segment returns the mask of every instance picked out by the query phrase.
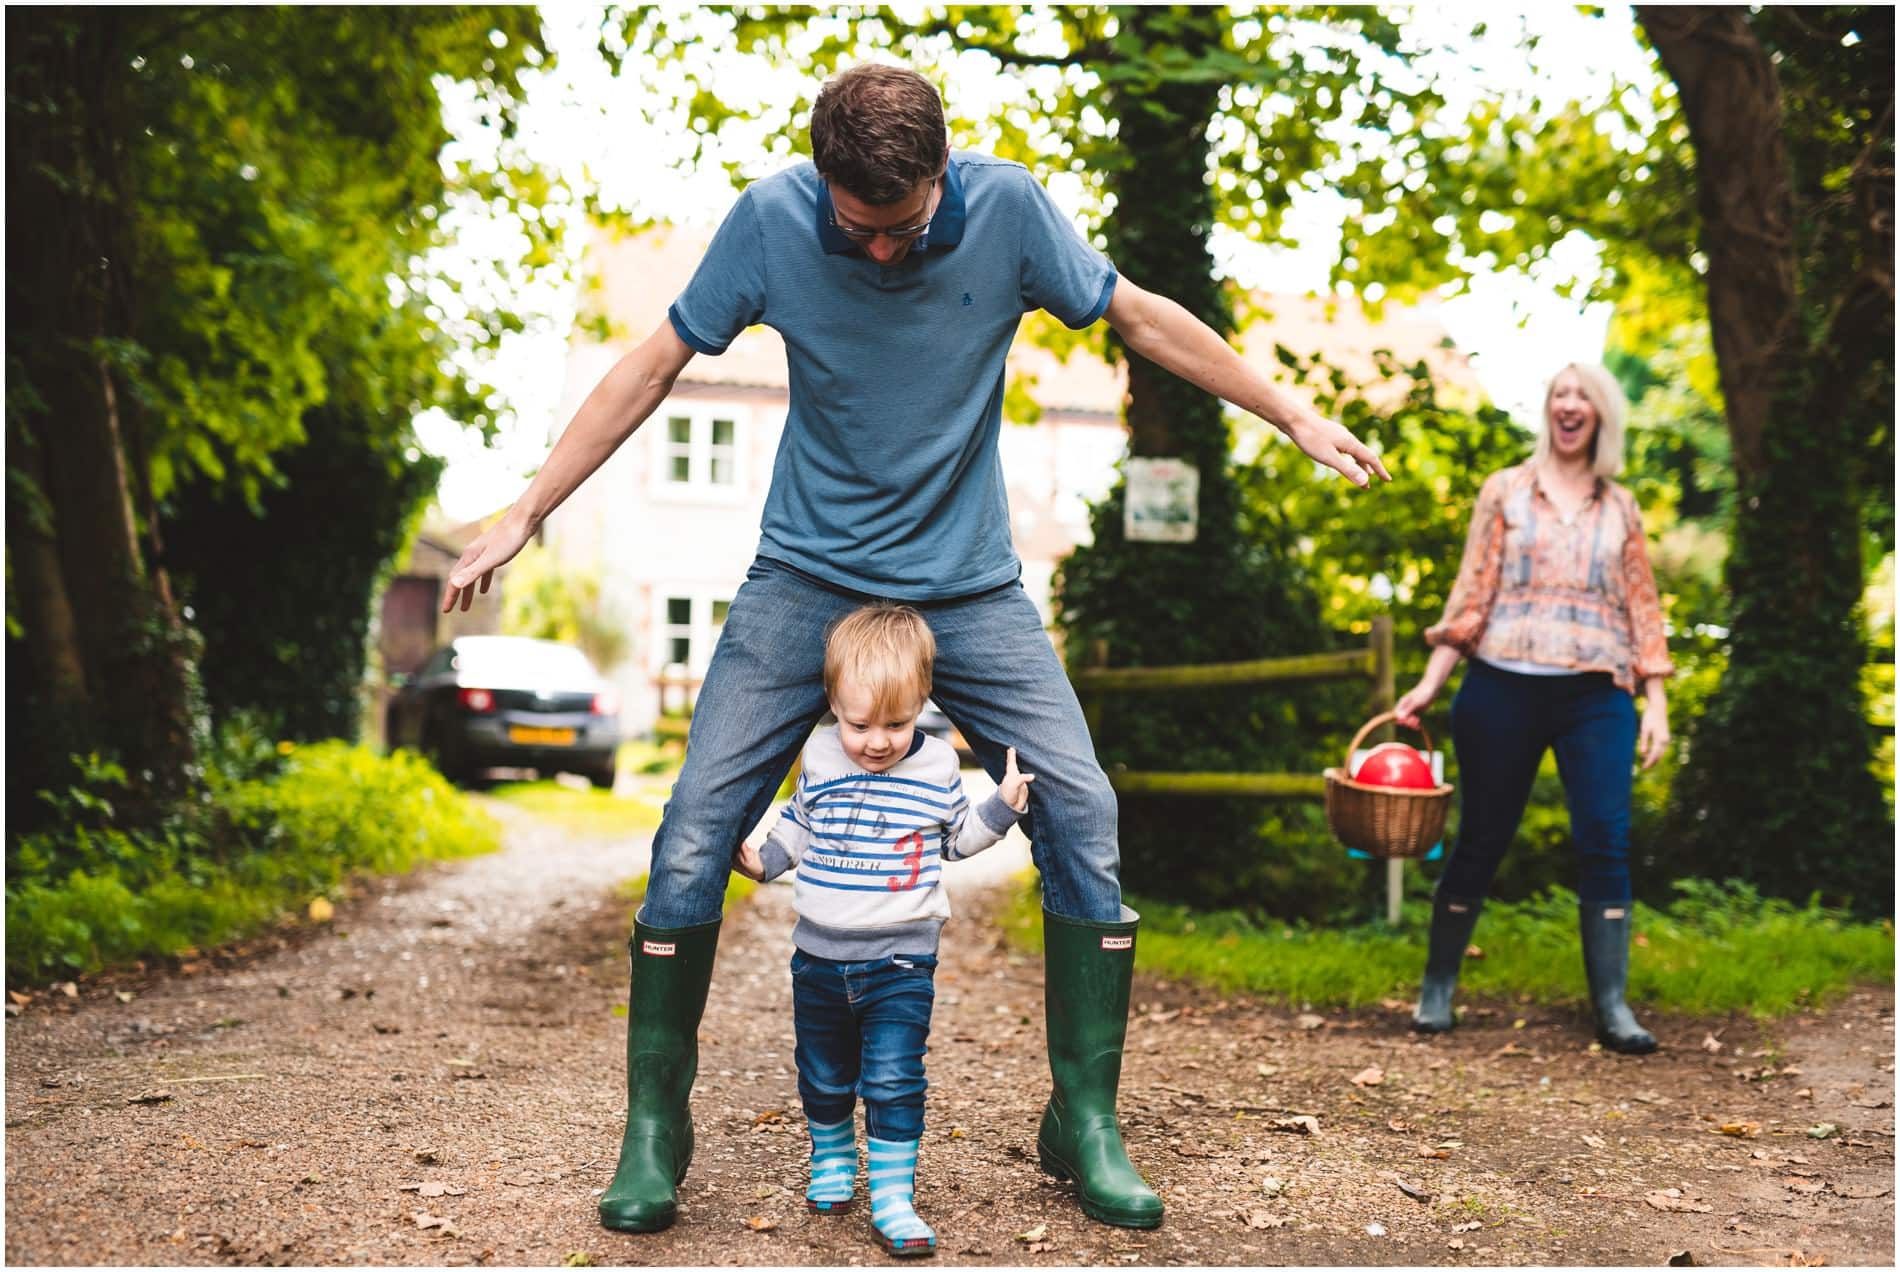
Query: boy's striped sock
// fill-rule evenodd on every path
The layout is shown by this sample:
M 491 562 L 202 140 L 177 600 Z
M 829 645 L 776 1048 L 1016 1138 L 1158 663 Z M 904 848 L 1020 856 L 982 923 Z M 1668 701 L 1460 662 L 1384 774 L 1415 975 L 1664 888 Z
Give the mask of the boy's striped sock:
M 858 1159 L 853 1120 L 848 1116 L 842 1123 L 823 1125 L 807 1120 L 812 1142 L 807 1200 L 811 1209 L 822 1213 L 848 1208 L 854 1198 Z
M 902 1256 L 927 1255 L 935 1252 L 936 1244 L 934 1232 L 916 1213 L 912 1204 L 916 1161 L 919 1142 L 915 1140 L 900 1142 L 868 1138 L 868 1176 L 872 1205 L 871 1218 L 881 1241 L 890 1253 Z

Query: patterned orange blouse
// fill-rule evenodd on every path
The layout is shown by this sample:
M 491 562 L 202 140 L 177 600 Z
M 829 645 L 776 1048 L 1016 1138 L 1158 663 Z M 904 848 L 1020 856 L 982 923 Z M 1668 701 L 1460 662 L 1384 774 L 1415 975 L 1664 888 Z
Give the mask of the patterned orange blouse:
M 1525 662 L 1583 672 L 1608 671 L 1617 685 L 1632 693 L 1641 680 L 1671 674 L 1659 601 L 1636 500 L 1623 487 L 1599 478 L 1594 492 L 1567 522 L 1542 489 L 1532 465 L 1528 463 L 1494 473 L 1483 485 L 1473 515 L 1461 566 L 1442 621 L 1424 634 L 1429 646 L 1449 645 L 1482 661 Z

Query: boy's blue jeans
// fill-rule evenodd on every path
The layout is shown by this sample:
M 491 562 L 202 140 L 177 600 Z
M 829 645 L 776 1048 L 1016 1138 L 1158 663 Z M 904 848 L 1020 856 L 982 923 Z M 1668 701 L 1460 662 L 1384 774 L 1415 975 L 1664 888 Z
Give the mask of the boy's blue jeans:
M 1554 748 L 1569 808 L 1571 836 L 1578 860 L 1577 896 L 1586 904 L 1627 902 L 1632 898 L 1628 860 L 1630 815 L 1637 719 L 1633 698 L 1604 672 L 1541 676 L 1506 671 L 1472 659 L 1450 713 L 1460 776 L 1460 821 L 1455 848 L 1438 885 L 1448 896 L 1482 899 L 1517 831 L 1544 751 Z
M 874 598 L 832 589 L 776 561 L 759 558 L 733 601 L 696 703 L 685 761 L 655 840 L 641 922 L 656 928 L 688 927 L 719 919 L 734 850 L 759 821 L 827 703 L 821 678 L 826 632 L 832 622 Z M 1056 915 L 1112 923 L 1121 920 L 1116 797 L 1098 763 L 1082 712 L 1037 612 L 1018 583 L 972 597 L 917 604 L 938 641 L 932 697 L 964 734 L 985 770 L 1000 780 L 1006 746 L 1017 747 L 1021 771 L 1035 773 L 1024 825 L 1042 881 L 1044 905 Z
M 921 1139 L 926 1082 L 923 1062 L 934 1000 L 934 955 L 898 955 L 862 962 L 840 962 L 798 951 L 791 958 L 798 1086 L 807 1120 L 824 1126 L 850 1120 L 857 1096 L 863 1098 L 868 1136 L 903 1143 Z

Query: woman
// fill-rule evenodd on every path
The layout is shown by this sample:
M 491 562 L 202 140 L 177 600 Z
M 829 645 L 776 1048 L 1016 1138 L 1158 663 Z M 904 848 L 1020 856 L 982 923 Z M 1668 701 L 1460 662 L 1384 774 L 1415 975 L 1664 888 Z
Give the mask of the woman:
M 1544 751 L 1554 747 L 1569 806 L 1571 833 L 1578 855 L 1581 943 L 1600 1042 L 1614 1051 L 1637 1054 L 1656 1050 L 1656 1039 L 1638 1024 L 1625 1000 L 1631 901 L 1628 849 L 1633 750 L 1640 749 L 1644 769 L 1660 760 L 1670 739 L 1663 682 L 1671 672 L 1659 603 L 1635 499 L 1610 480 L 1622 470 L 1625 399 L 1614 379 L 1598 365 L 1571 364 L 1557 373 L 1547 393 L 1542 430 L 1530 462 L 1492 474 L 1479 494 L 1462 563 L 1442 622 L 1424 634 L 1433 651 L 1421 681 L 1394 706 L 1398 720 L 1414 728 L 1462 656 L 1473 661 L 1452 704 L 1452 732 L 1461 778 L 1461 817 L 1456 846 L 1436 889 L 1426 971 L 1413 1027 L 1421 1032 L 1442 1033 L 1454 1025 L 1451 1001 L 1460 965 L 1491 880 L 1518 827 Z M 1633 694 L 1646 698 L 1639 725 Z

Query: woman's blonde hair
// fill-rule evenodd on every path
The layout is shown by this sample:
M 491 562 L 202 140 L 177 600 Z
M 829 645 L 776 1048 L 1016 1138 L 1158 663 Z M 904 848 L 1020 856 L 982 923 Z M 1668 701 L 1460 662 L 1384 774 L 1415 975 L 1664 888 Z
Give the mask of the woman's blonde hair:
M 1550 405 L 1556 382 L 1568 370 L 1577 374 L 1583 394 L 1597 412 L 1598 427 L 1590 449 L 1595 475 L 1608 479 L 1618 476 L 1623 469 L 1625 428 L 1628 406 L 1627 400 L 1617 380 L 1601 365 L 1573 362 L 1558 369 L 1547 386 L 1542 419 L 1532 458 L 1533 463 L 1540 463 L 1548 457 L 1551 447 Z
M 823 673 L 824 687 L 828 698 L 835 702 L 839 685 L 847 681 L 870 692 L 875 715 L 908 714 L 918 709 L 931 692 L 935 650 L 934 635 L 920 613 L 910 606 L 882 603 L 862 607 L 839 620 L 828 632 Z

